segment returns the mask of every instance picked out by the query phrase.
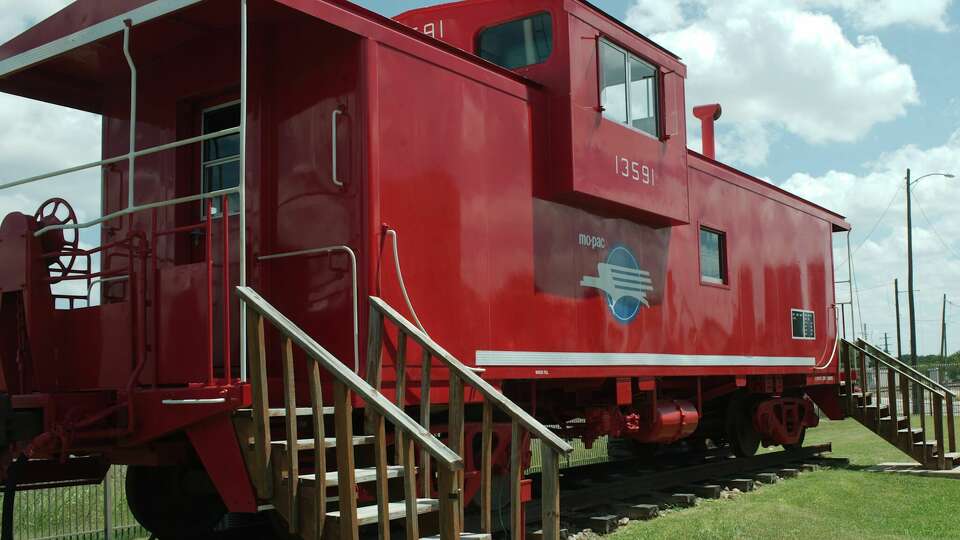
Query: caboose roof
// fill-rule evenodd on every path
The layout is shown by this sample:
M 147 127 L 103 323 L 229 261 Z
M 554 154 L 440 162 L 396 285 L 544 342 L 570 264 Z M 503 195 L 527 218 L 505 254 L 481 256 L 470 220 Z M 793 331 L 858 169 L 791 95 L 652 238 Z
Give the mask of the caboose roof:
M 221 32 L 238 32 L 240 16 L 239 2 L 235 0 L 76 0 L 65 8 L 0 46 L 0 91 L 95 113 L 102 112 L 107 86 L 127 85 L 130 70 L 122 51 L 122 31 L 125 19 L 135 26 L 131 48 L 138 63 L 190 41 Z M 482 67 L 502 83 L 505 77 L 529 86 L 539 86 L 511 71 L 494 66 L 474 56 L 345 0 L 250 0 L 251 22 L 274 22 L 297 16 L 312 16 L 377 39 L 412 41 L 440 49 Z
M 680 60 L 679 56 L 649 38 L 592 3 L 586 0 L 564 0 L 571 1 L 584 5 L 594 11 L 605 19 L 636 37 L 640 39 L 676 60 Z M 504 0 L 458 0 L 460 1 L 450 2 L 409 10 L 397 16 L 399 18 L 409 15 L 423 13 L 429 13 L 439 11 L 443 11 L 462 6 L 469 6 L 497 2 L 501 2 Z

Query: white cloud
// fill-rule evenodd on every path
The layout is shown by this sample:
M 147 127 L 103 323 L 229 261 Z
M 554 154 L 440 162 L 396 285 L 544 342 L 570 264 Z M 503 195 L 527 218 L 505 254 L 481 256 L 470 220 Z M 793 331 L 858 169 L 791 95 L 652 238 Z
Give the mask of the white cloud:
M 628 23 L 641 33 L 647 34 L 672 30 L 681 27 L 685 21 L 684 6 L 679 2 L 664 2 L 660 0 L 635 0 L 634 4 L 628 8 L 627 17 Z
M 804 9 L 797 1 L 779 0 L 677 0 L 661 3 L 667 15 L 653 16 L 658 8 L 649 0 L 639 0 L 628 10 L 627 23 L 642 30 L 664 29 L 649 36 L 680 55 L 688 66 L 687 104 L 718 102 L 724 106 L 724 117 L 718 125 L 718 154 L 721 159 L 752 167 L 765 163 L 774 133 L 783 129 L 810 143 L 852 142 L 860 139 L 875 125 L 904 115 L 908 106 L 918 102 L 917 87 L 910 68 L 887 51 L 876 37 L 863 36 L 850 40 L 833 16 Z M 687 119 L 695 137 L 699 127 L 692 116 Z M 842 3 L 838 0 L 824 0 L 819 3 Z
M 100 159 L 100 116 L 3 94 L 0 94 L 0 125 L 5 126 L 5 136 L 0 137 L 0 184 L 73 166 Z M 54 195 L 66 198 L 75 208 L 81 221 L 98 216 L 100 209 L 99 168 L 0 191 L 0 217 L 14 210 L 32 214 L 43 201 Z
M 0 42 L 5 42 L 35 24 L 55 13 L 72 2 L 69 0 L 0 0 Z
M 101 125 L 100 116 L 0 93 L 0 124 L 3 128 L 3 135 L 0 139 L 0 184 L 81 164 L 99 160 L 101 153 Z M 81 222 L 100 216 L 100 182 L 98 168 L 0 191 L 0 220 L 13 210 L 32 215 L 45 200 L 55 196 L 65 198 L 74 208 Z M 16 0 L 0 0 L 0 43 L 5 42 L 69 4 L 70 0 L 35 0 L 28 2 Z M 99 244 L 99 227 L 82 231 L 81 240 L 86 243 Z
M 947 13 L 953 0 L 803 0 L 803 4 L 812 8 L 833 8 L 842 10 L 860 28 L 871 30 L 902 24 L 928 28 L 943 32 L 948 30 Z
M 860 290 L 861 311 L 875 342 L 882 341 L 882 332 L 888 331 L 892 340 L 895 333 L 892 285 L 894 278 L 899 278 L 901 290 L 906 290 L 906 243 L 904 178 L 907 167 L 912 168 L 913 178 L 929 173 L 944 172 L 960 174 L 960 129 L 941 145 L 929 149 L 909 145 L 887 154 L 868 164 L 864 173 L 834 171 L 815 177 L 801 172 L 793 175 L 780 186 L 805 198 L 847 215 L 854 228 L 851 238 L 857 279 Z M 924 178 L 912 190 L 914 205 L 914 258 L 916 265 L 915 287 L 917 294 L 918 344 L 922 354 L 936 353 L 939 349 L 939 324 L 941 295 L 945 293 L 960 302 L 960 244 L 957 233 L 960 229 L 960 215 L 956 211 L 956 202 L 960 197 L 960 179 Z M 846 243 L 836 250 L 835 258 L 838 280 L 846 276 Z M 901 308 L 906 332 L 906 302 L 902 297 Z

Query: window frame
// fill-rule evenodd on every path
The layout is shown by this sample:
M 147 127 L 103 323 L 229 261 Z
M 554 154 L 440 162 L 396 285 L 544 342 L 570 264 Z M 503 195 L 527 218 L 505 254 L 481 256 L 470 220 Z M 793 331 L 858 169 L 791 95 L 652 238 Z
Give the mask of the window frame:
M 599 35 L 596 41 L 598 108 L 602 119 L 621 126 L 659 141 L 665 140 L 665 131 L 663 117 L 664 78 L 660 66 L 646 57 L 616 42 L 604 35 Z M 655 73 L 655 119 L 656 133 L 652 134 L 632 125 L 632 110 L 630 70 L 630 62 L 632 58 L 652 68 Z M 602 92 L 604 87 L 603 75 L 602 52 L 601 47 L 605 44 L 625 55 L 625 90 L 624 97 L 625 101 L 627 122 L 620 122 L 608 117 L 605 113 L 606 109 L 603 104 Z
M 480 28 L 475 32 L 473 40 L 474 48 L 474 55 L 483 60 L 504 69 L 510 71 L 526 69 L 531 67 L 544 65 L 554 57 L 556 48 L 556 39 L 557 33 L 556 18 L 551 10 L 547 9 L 541 9 L 507 20 L 499 21 Z M 514 68 L 508 68 L 500 65 L 486 58 L 481 55 L 480 44 L 481 35 L 488 30 L 512 23 L 535 17 L 543 14 L 549 15 L 550 21 L 551 36 L 550 47 L 550 53 L 544 59 L 539 62 Z
M 730 272 L 728 250 L 729 239 L 726 231 L 714 226 L 704 223 L 699 223 L 697 230 L 698 260 L 699 279 L 701 285 L 725 289 L 730 290 Z M 710 277 L 704 276 L 703 261 L 703 245 L 701 241 L 701 234 L 705 231 L 716 234 L 719 236 L 719 245 L 720 269 L 721 279 L 717 281 Z
M 200 173 L 199 178 L 199 182 L 200 186 L 199 193 L 204 194 L 209 193 L 205 188 L 206 175 L 205 174 L 207 168 L 226 164 L 234 162 L 240 162 L 240 153 L 232 156 L 206 161 L 206 141 L 199 143 L 199 169 Z M 241 105 L 242 101 L 237 99 L 200 109 L 200 134 L 205 136 L 205 123 L 207 114 L 213 112 L 230 107 Z M 200 215 L 201 221 L 207 220 L 206 207 L 207 209 L 206 198 L 200 200 Z M 230 209 L 228 216 L 240 215 L 240 209 L 236 207 Z M 217 213 L 212 219 L 218 219 L 222 217 L 223 213 Z M 240 181 L 243 182 L 243 173 L 241 170 L 240 177 Z
M 792 339 L 796 340 L 811 341 L 815 341 L 817 338 L 816 323 L 816 313 L 812 310 L 808 310 L 797 308 L 791 308 L 790 327 L 790 331 Z M 793 323 L 793 318 L 795 313 L 805 314 L 803 315 L 810 314 L 813 320 L 812 328 L 813 330 L 813 335 L 809 337 L 805 336 L 798 336 L 794 334 Z

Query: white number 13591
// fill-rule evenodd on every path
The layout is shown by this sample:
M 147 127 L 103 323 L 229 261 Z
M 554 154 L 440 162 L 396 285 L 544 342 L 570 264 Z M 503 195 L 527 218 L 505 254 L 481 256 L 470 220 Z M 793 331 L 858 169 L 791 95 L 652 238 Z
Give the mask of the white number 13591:
M 640 163 L 619 156 L 615 156 L 616 173 L 621 176 L 635 181 L 639 181 L 645 184 L 651 185 L 655 185 L 656 181 L 655 173 L 654 169 Z

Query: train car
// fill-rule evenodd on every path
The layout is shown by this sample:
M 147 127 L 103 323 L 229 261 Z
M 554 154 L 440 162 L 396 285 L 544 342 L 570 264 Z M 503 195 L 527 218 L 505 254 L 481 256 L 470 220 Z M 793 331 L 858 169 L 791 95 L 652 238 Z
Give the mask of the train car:
M 684 65 L 677 56 L 582 0 L 470 0 L 408 12 L 390 20 L 343 0 L 79 0 L 0 47 L 0 91 L 102 115 L 102 161 L 0 185 L 0 190 L 46 181 L 53 193 L 61 175 L 88 168 L 101 174 L 102 217 L 78 216 L 66 199 L 52 198 L 32 214 L 10 213 L 0 228 L 0 441 L 7 464 L 25 455 L 17 480 L 22 488 L 99 480 L 108 464 L 129 464 L 128 497 L 135 515 L 162 539 L 202 534 L 226 512 L 255 512 L 270 500 L 256 485 L 263 466 L 248 444 L 247 420 L 265 406 L 282 417 L 288 392 L 310 406 L 310 353 L 278 354 L 249 363 L 258 350 L 280 351 L 289 338 L 250 326 L 251 291 L 345 368 L 319 374 L 324 395 L 355 376 L 439 435 L 453 413 L 422 414 L 424 400 L 444 406 L 460 391 L 446 381 L 455 368 L 437 370 L 426 397 L 403 365 L 400 333 L 381 330 L 376 305 L 387 305 L 467 371 L 486 382 L 538 426 L 588 444 L 605 435 L 627 452 L 652 455 L 661 448 L 728 444 L 739 455 L 752 455 L 760 444 L 796 446 L 817 422 L 813 401 L 831 417 L 840 417 L 832 235 L 851 229 L 843 217 L 715 160 L 712 136 L 719 105 L 693 108 L 704 124 L 704 154 L 687 149 Z M 471 500 L 480 483 L 478 447 L 491 443 L 494 470 L 510 470 L 512 422 L 487 416 L 482 392 L 466 392 L 461 442 L 447 441 L 465 460 L 464 500 Z M 100 246 L 81 245 L 78 231 L 100 226 Z M 353 393 L 352 405 L 361 410 L 370 404 Z

